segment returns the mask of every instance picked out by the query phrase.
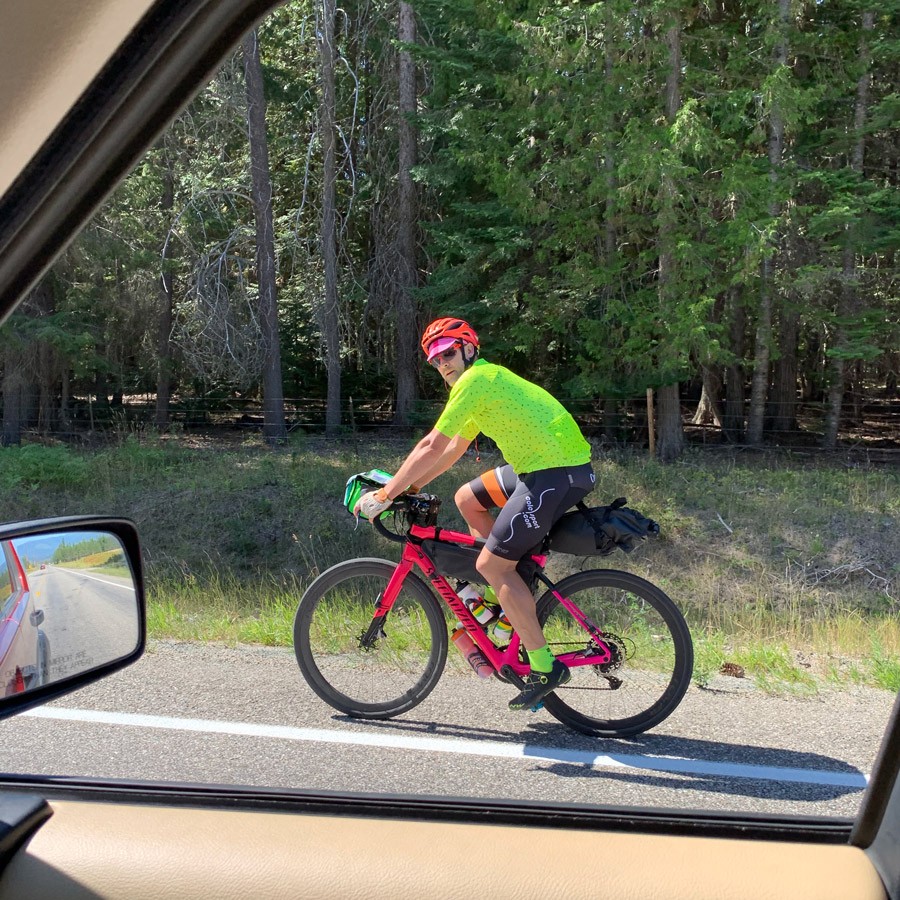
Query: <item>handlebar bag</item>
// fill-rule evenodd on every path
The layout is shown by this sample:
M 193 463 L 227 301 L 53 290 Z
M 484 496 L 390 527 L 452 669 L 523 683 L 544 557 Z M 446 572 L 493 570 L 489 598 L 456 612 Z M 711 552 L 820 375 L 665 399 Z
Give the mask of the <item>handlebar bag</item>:
M 378 469 L 373 469 L 363 473 L 358 473 L 347 479 L 343 504 L 351 514 L 356 503 L 364 493 L 374 490 L 388 483 L 393 475 Z

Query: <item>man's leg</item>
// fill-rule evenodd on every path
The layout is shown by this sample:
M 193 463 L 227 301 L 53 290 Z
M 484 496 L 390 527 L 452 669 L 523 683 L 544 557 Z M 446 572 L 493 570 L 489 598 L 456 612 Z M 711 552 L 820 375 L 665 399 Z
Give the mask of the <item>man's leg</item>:
M 497 594 L 501 605 L 527 651 L 531 672 L 525 679 L 522 690 L 509 704 L 511 710 L 538 708 L 545 697 L 571 678 L 567 666 L 555 658 L 544 636 L 537 618 L 534 596 L 516 570 L 517 564 L 547 533 L 560 514 L 572 504 L 587 494 L 593 485 L 593 474 L 590 465 L 539 471 L 523 476 L 498 516 L 487 542 L 475 565 Z
M 494 519 L 490 510 L 503 507 L 518 484 L 518 478 L 508 464 L 489 471 L 459 488 L 455 496 L 455 502 L 472 535 L 481 539 L 487 539 L 494 524 Z
M 518 560 L 508 560 L 496 555 L 485 548 L 481 553 L 476 563 L 476 567 L 496 593 L 499 602 L 527 650 L 538 650 L 547 644 L 537 618 L 535 599 L 528 587 L 516 570 Z
M 526 649 L 531 667 L 531 673 L 525 677 L 522 689 L 509 703 L 509 708 L 514 711 L 540 708 L 545 697 L 570 680 L 569 669 L 552 655 L 537 618 L 534 597 L 516 570 L 516 563 L 497 556 L 485 548 L 480 555 L 476 564 L 478 569 L 495 591 L 507 616 L 519 635 Z
M 490 532 L 494 522 L 493 516 L 478 500 L 469 484 L 464 484 L 457 492 L 455 496 L 455 502 L 472 535 L 477 538 L 486 539 Z

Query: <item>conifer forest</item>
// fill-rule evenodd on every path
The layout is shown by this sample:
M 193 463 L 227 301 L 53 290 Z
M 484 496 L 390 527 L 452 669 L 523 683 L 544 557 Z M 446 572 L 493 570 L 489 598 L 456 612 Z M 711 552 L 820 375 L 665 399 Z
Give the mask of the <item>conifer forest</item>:
M 625 442 L 653 422 L 657 456 L 672 461 L 700 428 L 705 440 L 754 447 L 799 442 L 829 450 L 867 438 L 900 446 L 900 309 L 897 258 L 900 235 L 900 39 L 897 0 L 605 0 L 344 0 L 291 0 L 250 30 L 206 88 L 180 114 L 5 324 L 0 349 L 3 445 L 120 427 L 166 429 L 247 421 L 275 445 L 299 426 L 336 436 L 364 426 L 406 429 L 428 427 L 445 393 L 417 344 L 423 325 L 440 314 L 466 317 L 482 336 L 482 354 L 553 391 L 597 437 Z

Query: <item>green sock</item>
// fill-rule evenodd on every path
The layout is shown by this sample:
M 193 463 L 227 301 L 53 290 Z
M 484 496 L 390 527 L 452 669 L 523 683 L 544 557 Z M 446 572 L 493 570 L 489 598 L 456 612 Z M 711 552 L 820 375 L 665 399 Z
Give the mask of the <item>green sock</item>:
M 488 585 L 485 590 L 483 597 L 483 601 L 490 606 L 500 606 L 499 601 L 493 588 Z
M 536 650 L 527 650 L 530 666 L 533 671 L 548 673 L 552 670 L 553 663 L 555 658 L 548 645 Z

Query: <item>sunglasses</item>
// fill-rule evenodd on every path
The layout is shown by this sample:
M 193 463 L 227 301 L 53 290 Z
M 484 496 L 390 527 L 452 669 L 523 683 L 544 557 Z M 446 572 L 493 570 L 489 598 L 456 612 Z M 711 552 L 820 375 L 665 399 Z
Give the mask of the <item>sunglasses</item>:
M 428 362 L 436 368 L 440 366 L 442 362 L 449 362 L 455 357 L 460 348 L 460 344 L 457 344 L 452 347 L 439 353 Z

